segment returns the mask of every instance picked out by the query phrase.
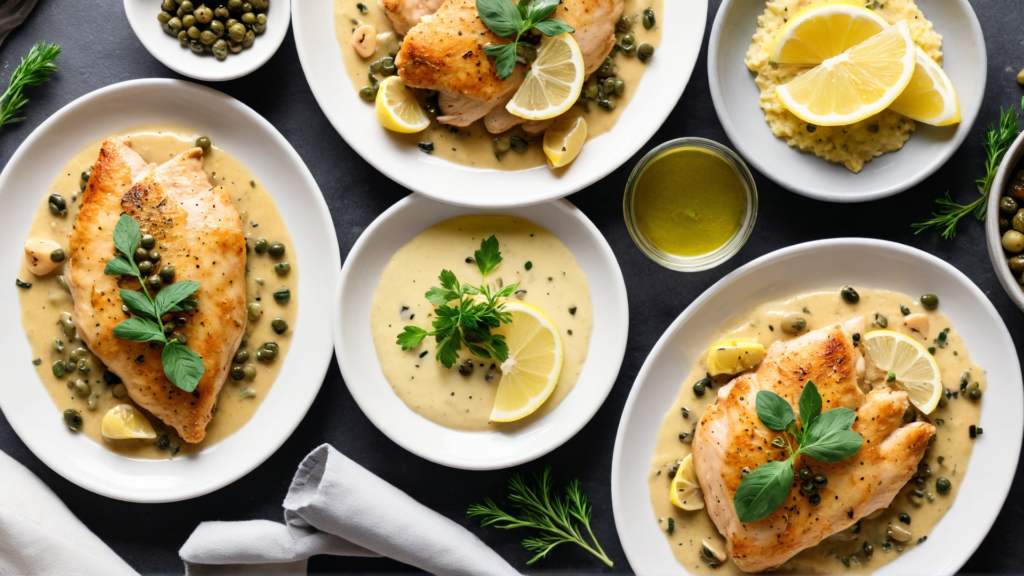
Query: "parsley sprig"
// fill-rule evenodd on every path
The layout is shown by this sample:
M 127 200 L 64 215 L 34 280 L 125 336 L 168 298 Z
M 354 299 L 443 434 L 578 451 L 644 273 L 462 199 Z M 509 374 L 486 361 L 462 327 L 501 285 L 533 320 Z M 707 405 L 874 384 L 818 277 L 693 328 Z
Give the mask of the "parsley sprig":
M 857 454 L 864 440 L 861 435 L 849 429 L 856 419 L 856 413 L 849 408 L 839 407 L 822 413 L 822 400 L 815 385 L 808 380 L 799 400 L 799 423 L 789 402 L 773 392 L 762 390 L 757 393 L 755 406 L 758 417 L 764 425 L 773 430 L 783 432 L 784 448 L 790 453 L 786 460 L 768 462 L 747 474 L 741 481 L 734 496 L 734 505 L 740 522 L 753 522 L 764 518 L 776 510 L 786 501 L 794 480 L 793 463 L 798 455 L 804 455 L 828 463 L 838 462 Z
M 975 180 L 981 196 L 964 206 L 955 202 L 948 191 L 943 198 L 935 200 L 939 210 L 932 213 L 933 219 L 912 224 L 916 234 L 931 228 L 938 229 L 945 240 L 955 238 L 958 223 L 962 218 L 970 214 L 980 221 L 984 221 L 987 213 L 987 202 L 991 189 L 992 183 L 1007 150 L 1020 133 L 1018 112 L 1012 105 L 1009 109 L 1001 110 L 998 128 L 990 124 L 983 143 L 983 148 L 986 155 L 985 176 Z M 1021 108 L 1024 109 L 1024 98 L 1022 98 Z
M 454 273 L 447 269 L 443 269 L 439 277 L 441 286 L 432 287 L 424 296 L 436 307 L 434 311 L 433 331 L 429 332 L 417 326 L 406 326 L 403 332 L 398 335 L 396 343 L 406 350 L 416 347 L 428 336 L 435 337 L 437 344 L 436 359 L 449 369 L 459 360 L 459 352 L 464 344 L 474 355 L 484 358 L 491 358 L 504 362 L 508 356 L 508 347 L 503 335 L 490 333 L 492 329 L 511 321 L 511 314 L 504 311 L 505 305 L 499 301 L 513 294 L 520 283 L 516 283 L 494 291 L 484 280 L 502 261 L 498 240 L 492 235 L 481 242 L 481 247 L 473 254 L 482 277 L 480 286 L 461 284 Z
M 544 557 L 556 546 L 563 543 L 575 543 L 603 561 L 610 568 L 613 564 L 596 539 L 590 526 L 593 510 L 582 491 L 579 480 L 574 480 L 566 489 L 565 499 L 552 493 L 553 482 L 549 465 L 537 479 L 537 486 L 529 486 L 519 474 L 512 476 L 509 486 L 511 492 L 508 499 L 517 510 L 516 514 L 505 513 L 488 497 L 483 503 L 470 506 L 467 513 L 470 518 L 481 518 L 481 526 L 492 526 L 502 529 L 529 528 L 538 531 L 537 535 L 524 539 L 522 543 L 526 549 L 538 553 L 526 564 L 531 564 Z M 580 523 L 589 536 L 589 541 L 584 537 Z
M 11 76 L 8 88 L 0 98 L 0 127 L 24 121 L 24 116 L 18 116 L 19 112 L 29 100 L 23 94 L 24 88 L 42 84 L 50 80 L 50 74 L 58 70 L 54 62 L 61 53 L 61 49 L 59 45 L 41 42 L 34 45 L 15 70 Z
M 515 37 L 511 43 L 484 48 L 484 54 L 496 57 L 496 71 L 502 81 L 511 75 L 517 62 L 527 64 L 526 60 L 517 54 L 517 47 L 526 44 L 519 41 L 522 34 L 532 29 L 536 29 L 545 35 L 550 37 L 575 30 L 563 21 L 551 17 L 561 0 L 520 0 L 517 5 L 508 0 L 476 0 L 476 8 L 484 24 L 495 34 L 500 37 Z
M 161 318 L 164 314 L 188 311 L 197 308 L 197 301 L 190 297 L 199 290 L 200 284 L 194 281 L 180 281 L 164 286 L 154 297 L 150 295 L 146 282 L 133 258 L 141 240 L 141 231 L 138 222 L 128 214 L 122 214 L 115 227 L 113 235 L 115 247 L 119 253 L 105 265 L 104 274 L 109 275 L 131 276 L 137 278 L 142 287 L 142 292 L 120 289 L 119 296 L 134 316 L 118 324 L 113 330 L 114 337 L 135 342 L 159 342 L 163 344 L 162 364 L 165 375 L 176 386 L 186 392 L 194 391 L 205 370 L 201 357 L 176 339 L 169 340 L 164 333 Z

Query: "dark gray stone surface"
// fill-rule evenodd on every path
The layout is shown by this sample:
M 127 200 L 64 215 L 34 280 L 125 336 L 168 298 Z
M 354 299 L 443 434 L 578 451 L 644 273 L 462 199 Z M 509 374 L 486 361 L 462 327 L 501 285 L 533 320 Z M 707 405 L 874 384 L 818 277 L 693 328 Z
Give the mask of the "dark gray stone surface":
M 967 202 L 976 196 L 973 180 L 984 172 L 980 142 L 986 125 L 998 119 L 1000 106 L 1019 105 L 1023 90 L 1015 83 L 1015 72 L 1024 66 L 1024 13 L 1016 3 L 1003 0 L 972 0 L 985 32 L 989 54 L 988 84 L 979 121 L 959 152 L 931 178 L 896 197 L 866 204 L 840 205 L 817 202 L 787 192 L 755 172 L 761 209 L 754 233 L 739 255 L 715 270 L 689 275 L 667 271 L 647 259 L 633 246 L 622 220 L 621 198 L 628 173 L 641 154 L 662 141 L 681 136 L 700 136 L 729 144 L 714 112 L 708 87 L 705 47 L 680 104 L 645 149 L 603 180 L 569 198 L 589 216 L 610 242 L 625 275 L 629 296 L 631 324 L 626 356 L 617 383 L 601 410 L 579 434 L 550 455 L 517 470 L 530 473 L 552 462 L 560 484 L 579 476 L 595 509 L 594 530 L 620 572 L 629 570 L 613 524 L 609 486 L 612 449 L 622 407 L 646 355 L 666 327 L 695 298 L 725 274 L 753 258 L 795 243 L 830 237 L 857 236 L 881 238 L 915 246 L 951 262 L 978 284 L 998 308 L 1016 341 L 1024 339 L 1022 317 L 998 284 L 986 254 L 982 225 L 965 219 L 955 241 L 943 241 L 932 233 L 913 235 L 908 224 L 929 214 L 933 199 L 950 190 L 956 199 Z M 177 549 L 202 520 L 281 519 L 280 504 L 299 460 L 317 445 L 327 441 L 375 473 L 474 532 L 520 570 L 572 573 L 606 571 L 603 565 L 578 548 L 562 546 L 531 568 L 524 565 L 531 555 L 518 544 L 524 534 L 479 528 L 463 514 L 469 504 L 503 493 L 510 471 L 470 472 L 440 467 L 407 453 L 382 435 L 357 408 L 333 362 L 316 402 L 293 436 L 263 465 L 230 486 L 203 497 L 173 504 L 143 505 L 120 502 L 92 494 L 58 476 L 33 456 L 0 415 L 0 447 L 43 479 L 88 526 L 141 573 L 181 572 Z M 34 41 L 46 40 L 62 44 L 61 70 L 50 85 L 30 90 L 27 122 L 0 130 L 0 159 L 5 164 L 26 136 L 47 117 L 79 96 L 110 84 L 135 78 L 176 76 L 147 53 L 129 27 L 120 0 L 43 0 L 24 26 L 13 32 L 0 49 L 2 83 Z M 408 193 L 359 158 L 326 121 L 307 86 L 290 32 L 276 56 L 250 77 L 212 86 L 236 97 L 267 118 L 289 140 L 312 171 L 331 209 L 343 256 L 377 215 Z M 1024 564 L 1019 544 L 1024 536 L 1024 487 L 1018 479 L 995 526 L 964 570 L 968 572 L 1023 573 Z M 311 572 L 403 572 L 411 569 L 388 559 L 317 558 L 311 562 Z M 720 1 L 710 0 L 708 32 Z M 922 8 L 940 0 L 920 0 Z

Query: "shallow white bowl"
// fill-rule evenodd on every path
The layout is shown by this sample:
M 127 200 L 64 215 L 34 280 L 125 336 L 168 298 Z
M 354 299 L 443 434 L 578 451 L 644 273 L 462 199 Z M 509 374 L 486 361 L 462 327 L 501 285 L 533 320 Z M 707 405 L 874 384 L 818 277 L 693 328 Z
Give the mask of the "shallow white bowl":
M 987 208 L 987 217 L 985 223 L 987 248 L 996 276 L 1009 297 L 1024 312 L 1024 291 L 1019 281 L 1019 276 L 1012 273 L 1007 264 L 1008 254 L 1003 250 L 1001 241 L 1002 233 L 999 228 L 998 220 L 1002 215 L 999 209 L 999 202 L 1017 171 L 1017 165 L 1024 156 L 1024 133 L 1018 137 L 1005 154 L 993 182 Z M 1024 208 L 1024 202 L 1017 202 Z
M 325 114 L 345 141 L 369 163 L 393 180 L 411 190 L 447 203 L 481 207 L 505 207 L 535 204 L 566 196 L 594 183 L 627 161 L 652 137 L 676 105 L 690 77 L 702 43 L 707 11 L 707 0 L 667 0 L 658 21 L 664 32 L 661 44 L 651 60 L 630 103 L 612 130 L 588 143 L 569 168 L 557 174 L 545 166 L 514 172 L 474 168 L 451 163 L 422 152 L 417 148 L 398 144 L 376 120 L 372 106 L 361 100 L 346 71 L 335 32 L 333 0 L 299 0 L 293 3 L 293 17 L 297 50 L 309 85 Z
M 877 572 L 881 574 L 952 574 L 958 570 L 984 539 L 1006 498 L 1017 467 L 1024 430 L 1024 398 L 1020 366 L 1014 344 L 1000 316 L 984 294 L 967 277 L 946 262 L 918 250 L 900 244 L 868 239 L 837 239 L 806 243 L 772 252 L 736 270 L 710 288 L 681 314 L 656 344 L 636 378 L 619 424 L 612 462 L 611 484 L 615 525 L 630 566 L 639 574 L 688 574 L 676 560 L 651 507 L 647 481 L 657 433 L 682 384 L 680 378 L 688 372 L 718 332 L 744 312 L 761 303 L 823 286 L 848 285 L 887 289 L 913 295 L 936 291 L 941 299 L 940 307 L 960 333 L 975 363 L 984 368 L 989 386 L 983 402 L 981 421 L 986 433 L 976 441 L 971 461 L 954 505 L 929 535 L 927 544 L 908 551 Z
M 766 4 L 758 0 L 724 0 L 715 19 L 709 42 L 708 73 L 711 92 L 717 114 L 728 136 L 743 158 L 763 174 L 781 186 L 804 196 L 832 202 L 863 202 L 893 195 L 909 188 L 931 175 L 949 159 L 969 133 L 978 115 L 986 83 L 987 61 L 984 40 L 978 20 L 968 0 L 919 0 L 918 4 L 943 38 L 943 67 L 957 91 L 962 113 L 962 123 L 951 127 L 932 127 L 920 123 L 901 150 L 885 154 L 866 163 L 858 175 L 842 166 L 790 147 L 772 133 L 759 106 L 759 90 L 743 60 Z
M 131 459 L 112 453 L 83 435 L 70 432 L 31 363 L 31 349 L 20 324 L 0 333 L 0 346 L 11 360 L 0 383 L 0 408 L 19 437 L 40 460 L 69 481 L 98 494 L 122 500 L 141 502 L 177 501 L 206 494 L 240 478 L 267 459 L 288 438 L 305 415 L 320 388 L 332 355 L 330 324 L 320 305 L 329 301 L 340 270 L 340 257 L 330 213 L 315 181 L 296 152 L 270 124 L 247 106 L 221 92 L 179 80 L 148 79 L 125 82 L 94 91 L 67 105 L 36 129 L 18 149 L 0 175 L 0 226 L 7 249 L 0 251 L 0 268 L 9 279 L 17 275 L 23 256 L 21 248 L 40 202 L 57 174 L 71 157 L 87 145 L 109 135 L 129 133 L 133 128 L 160 123 L 184 125 L 209 136 L 213 142 L 243 163 L 263 183 L 275 199 L 291 235 L 301 274 L 296 301 L 299 305 L 290 355 L 286 356 L 277 382 L 251 419 L 239 432 L 195 455 L 167 460 Z M 21 319 L 18 290 L 11 281 L 0 300 L 0 313 L 11 319 Z M 185 110 L 180 102 L 191 102 Z
M 219 61 L 210 54 L 196 55 L 187 47 L 183 47 L 176 38 L 164 32 L 156 17 L 160 10 L 160 0 L 124 0 L 125 12 L 131 26 L 139 40 L 153 57 L 177 73 L 202 81 L 228 81 L 244 76 L 258 69 L 274 55 L 280 46 L 288 30 L 290 21 L 290 0 L 271 0 L 268 15 L 267 27 L 263 34 L 257 36 L 254 45 L 236 54 L 230 53 L 224 61 Z
M 414 454 L 439 464 L 462 469 L 499 469 L 528 462 L 557 448 L 581 429 L 602 405 L 616 380 L 625 351 L 628 328 L 628 306 L 623 276 L 611 249 L 596 227 L 575 206 L 563 200 L 539 206 L 502 209 L 479 209 L 451 206 L 412 194 L 382 213 L 362 234 L 347 257 L 339 280 L 334 305 L 334 341 L 338 362 L 347 387 L 366 416 L 389 438 Z M 511 432 L 471 432 L 448 429 L 413 412 L 394 392 L 380 368 L 370 328 L 371 303 L 383 271 L 393 255 L 427 227 L 466 214 L 505 214 L 526 218 L 558 237 L 573 255 L 589 281 L 594 315 L 594 326 L 585 366 L 574 388 L 557 407 L 526 426 Z

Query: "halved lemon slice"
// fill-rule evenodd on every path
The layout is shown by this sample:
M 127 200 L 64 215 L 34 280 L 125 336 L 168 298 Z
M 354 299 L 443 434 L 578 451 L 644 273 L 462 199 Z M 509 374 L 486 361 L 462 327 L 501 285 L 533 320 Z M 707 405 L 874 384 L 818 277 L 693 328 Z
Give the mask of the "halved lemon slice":
M 871 379 L 886 381 L 890 373 L 894 375 L 893 384 L 905 390 L 911 402 L 924 414 L 928 414 L 934 410 L 943 392 L 940 370 L 934 358 L 922 344 L 901 333 L 889 330 L 879 330 L 866 333 L 860 340 L 860 346 L 864 354 Z
M 541 42 L 536 59 L 533 63 L 526 78 L 506 108 L 513 115 L 531 120 L 543 120 L 558 116 L 566 111 L 577 101 L 585 79 L 585 67 L 581 51 L 577 43 L 569 33 L 564 33 L 554 37 L 544 37 Z
M 128 439 L 151 439 L 156 438 L 156 434 L 152 426 L 145 416 L 129 404 L 119 404 L 108 411 L 104 416 L 101 423 L 101 432 L 104 437 L 115 440 Z
M 386 129 L 401 133 L 413 133 L 422 131 L 430 125 L 430 118 L 422 108 L 412 92 L 398 76 L 390 76 L 380 83 L 375 103 L 375 114 L 380 124 Z
M 670 501 L 674 505 L 684 510 L 691 511 L 703 509 L 705 505 L 704 495 L 698 483 L 692 463 L 692 454 L 686 456 L 680 464 L 671 483 Z
M 764 346 L 749 338 L 736 338 L 715 343 L 709 348 L 706 367 L 709 374 L 713 376 L 724 374 L 734 375 L 752 368 L 761 360 L 765 353 Z
M 889 27 L 888 23 L 878 15 L 862 6 L 841 2 L 816 5 L 801 11 L 787 22 L 777 35 L 769 58 L 773 63 L 803 66 L 815 66 L 848 50 Z
M 916 67 L 910 82 L 906 88 L 889 108 L 894 111 L 922 123 L 938 126 L 946 126 L 961 122 L 961 114 L 957 95 L 948 77 L 940 66 L 918 46 L 916 52 Z
M 568 165 L 578 156 L 587 138 L 587 123 L 582 116 L 563 116 L 557 119 L 554 123 L 545 133 L 543 141 L 543 147 L 550 168 L 558 168 Z
M 776 92 L 783 106 L 805 122 L 821 126 L 849 125 L 883 111 L 904 91 L 914 73 L 916 51 L 906 21 L 901 21 L 837 56 L 833 57 L 786 84 L 777 87 Z
M 507 301 L 504 309 L 512 315 L 512 322 L 497 328 L 492 332 L 504 335 L 509 348 L 508 359 L 500 365 L 502 373 L 490 419 L 495 422 L 508 422 L 518 420 L 532 413 L 546 401 L 556 386 L 562 365 L 563 354 L 561 338 L 555 325 L 540 309 L 522 302 Z

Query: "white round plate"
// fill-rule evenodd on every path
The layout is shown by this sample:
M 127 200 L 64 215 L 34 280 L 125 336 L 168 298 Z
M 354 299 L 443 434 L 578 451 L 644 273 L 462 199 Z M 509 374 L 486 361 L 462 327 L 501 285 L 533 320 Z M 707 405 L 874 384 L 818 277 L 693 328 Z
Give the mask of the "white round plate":
M 962 123 L 949 127 L 934 127 L 919 123 L 901 150 L 876 157 L 865 164 L 858 175 L 839 164 L 831 163 L 810 153 L 801 152 L 773 134 L 759 105 L 759 90 L 743 60 L 766 4 L 760 0 L 724 0 L 714 22 L 708 48 L 708 70 L 710 89 L 717 114 L 729 138 L 744 159 L 760 172 L 781 186 L 801 195 L 830 202 L 863 202 L 893 195 L 912 187 L 932 174 L 948 160 L 968 135 L 977 117 L 985 90 L 987 67 L 986 50 L 980 25 L 968 0 L 934 0 L 917 3 L 942 37 L 943 67 L 956 89 L 962 113 Z
M 115 84 L 83 96 L 51 116 L 25 140 L 0 174 L 0 228 L 8 248 L 0 252 L 0 268 L 9 278 L 17 275 L 23 256 L 20 249 L 43 195 L 66 162 L 84 147 L 109 135 L 129 133 L 135 128 L 155 124 L 177 124 L 201 132 L 249 168 L 273 195 L 289 230 L 301 271 L 297 299 L 299 307 L 290 354 L 286 356 L 277 382 L 249 422 L 235 434 L 193 456 L 162 460 L 131 459 L 112 453 L 85 436 L 70 432 L 30 362 L 9 362 L 7 377 L 0 379 L 0 408 L 19 437 L 39 459 L 66 479 L 86 489 L 115 499 L 139 502 L 176 501 L 203 495 L 226 485 L 253 470 L 282 445 L 303 418 L 319 390 L 332 356 L 329 320 L 320 312 L 320 303 L 329 302 L 341 267 L 336 236 L 328 208 L 309 170 L 281 134 L 249 107 L 220 92 L 180 80 L 148 79 Z M 31 348 L 20 325 L 0 333 L 0 346 L 10 358 L 31 358 Z M 11 282 L 0 301 L 0 312 L 9 319 L 22 317 L 16 288 Z M 180 102 L 191 102 L 186 110 Z
M 236 54 L 230 53 L 224 61 L 219 61 L 210 54 L 196 55 L 187 47 L 182 46 L 176 38 L 164 32 L 156 17 L 160 10 L 160 0 L 123 0 L 127 18 L 138 39 L 153 57 L 175 72 L 202 81 L 225 81 L 240 78 L 258 69 L 274 55 L 280 46 L 287 32 L 291 18 L 289 0 L 271 0 L 267 15 L 267 27 L 263 34 L 257 36 L 254 45 Z
M 411 190 L 446 203 L 480 207 L 508 207 L 535 204 L 566 196 L 594 183 L 627 161 L 655 134 L 677 103 L 690 77 L 702 43 L 707 11 L 707 0 L 668 0 L 657 18 L 663 29 L 662 41 L 630 103 L 612 130 L 588 143 L 569 169 L 556 173 L 545 166 L 514 172 L 475 168 L 454 164 L 424 153 L 417 148 L 399 145 L 376 120 L 372 106 L 361 100 L 345 69 L 335 31 L 334 0 L 300 0 L 293 3 L 294 34 L 300 59 L 308 84 L 326 116 L 349 145 L 368 162 L 391 179 Z
M 565 199 L 540 206 L 499 209 L 479 209 L 451 206 L 412 194 L 382 213 L 362 234 L 345 260 L 335 296 L 334 323 L 335 352 L 347 387 L 363 412 L 382 432 L 399 445 L 422 458 L 451 467 L 476 470 L 505 468 L 527 462 L 556 449 L 580 430 L 600 408 L 616 380 L 625 351 L 628 328 L 628 304 L 622 272 L 607 242 L 589 219 Z M 505 214 L 526 218 L 555 235 L 570 251 L 590 282 L 594 325 L 585 366 L 574 388 L 557 407 L 527 425 L 512 432 L 471 432 L 448 429 L 413 412 L 394 392 L 380 368 L 370 328 L 371 303 L 383 271 L 393 255 L 426 228 L 455 217 L 469 214 Z
M 914 548 L 878 570 L 878 574 L 952 574 L 958 570 L 982 542 L 1005 501 L 1017 467 L 1024 430 L 1024 395 L 1018 354 L 1003 321 L 989 300 L 968 278 L 945 261 L 904 245 L 876 240 L 846 238 L 801 244 L 770 253 L 729 274 L 692 303 L 664 333 L 641 368 L 623 411 L 614 447 L 611 484 L 615 524 L 624 550 L 633 570 L 639 574 L 689 574 L 676 560 L 651 507 L 647 481 L 657 433 L 680 388 L 681 380 L 717 333 L 738 315 L 761 303 L 821 287 L 846 284 L 916 294 L 939 292 L 942 309 L 964 340 L 974 362 L 984 368 L 989 385 L 982 407 L 981 423 L 986 433 L 978 439 L 959 494 L 951 509 L 928 536 L 927 546 Z

